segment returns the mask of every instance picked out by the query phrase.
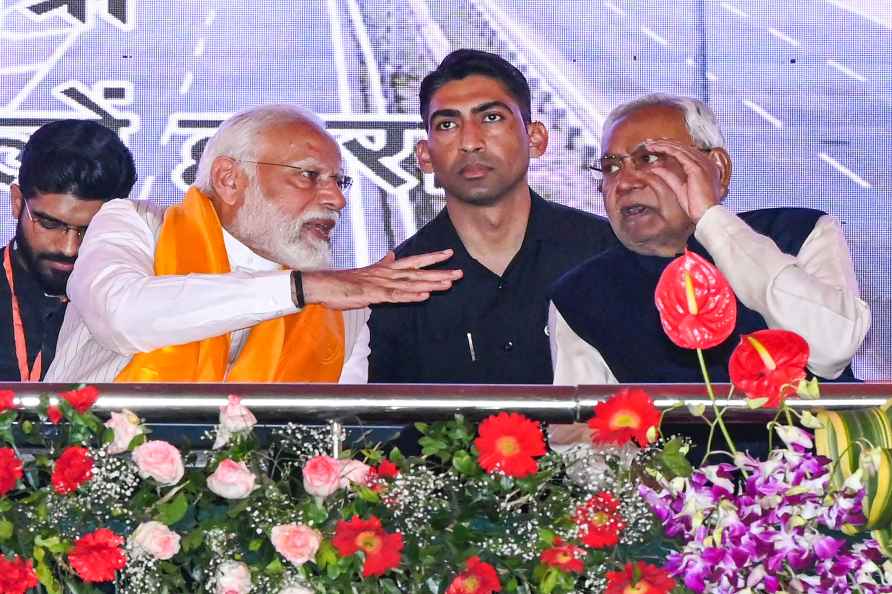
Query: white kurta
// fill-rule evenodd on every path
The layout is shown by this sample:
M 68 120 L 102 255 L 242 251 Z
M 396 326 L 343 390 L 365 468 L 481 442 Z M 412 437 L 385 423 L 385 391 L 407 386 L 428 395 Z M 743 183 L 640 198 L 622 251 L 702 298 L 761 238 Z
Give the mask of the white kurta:
M 818 376 L 835 379 L 842 373 L 862 343 L 870 326 L 871 316 L 868 305 L 859 297 L 859 289 L 845 238 L 838 223 L 826 214 L 819 219 L 796 256 L 783 253 L 770 238 L 758 233 L 724 206 L 717 205 L 710 208 L 696 225 L 695 237 L 705 247 L 729 282 L 737 297 L 746 307 L 761 314 L 769 327 L 786 329 L 800 334 L 810 345 L 809 369 Z M 577 335 L 552 303 L 549 308 L 549 329 L 555 384 L 569 385 L 618 383 L 598 350 Z
M 231 333 L 230 363 L 236 359 L 251 327 L 259 323 L 299 311 L 292 302 L 290 273 L 275 263 L 259 257 L 224 230 L 224 241 L 232 272 L 224 274 L 154 275 L 154 258 L 157 239 L 163 219 L 163 210 L 144 202 L 114 200 L 105 204 L 93 219 L 82 244 L 68 286 L 69 304 L 59 337 L 55 358 L 44 380 L 48 382 L 111 382 L 136 353 L 151 351 L 160 347 L 196 341 Z M 367 325 L 369 309 L 343 311 L 345 327 L 345 363 L 340 379 L 340 383 L 366 383 L 369 335 Z

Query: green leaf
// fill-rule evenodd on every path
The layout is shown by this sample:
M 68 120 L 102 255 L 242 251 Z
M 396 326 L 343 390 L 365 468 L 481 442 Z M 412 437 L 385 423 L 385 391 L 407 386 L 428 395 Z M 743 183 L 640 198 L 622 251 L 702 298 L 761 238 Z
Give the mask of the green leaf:
M 478 474 L 478 468 L 476 463 L 471 456 L 466 450 L 459 450 L 454 453 L 452 460 L 453 467 L 460 473 L 467 476 L 473 476 Z
M 544 578 L 540 584 L 540 589 L 543 594 L 550 594 L 555 588 L 558 583 L 559 577 L 559 572 L 555 568 L 551 568 L 546 571 Z
M 259 550 L 264 544 L 264 540 L 257 538 L 251 540 L 248 547 L 250 551 L 255 552 Z
M 200 547 L 204 540 L 204 536 L 208 527 L 200 526 L 191 532 L 185 537 L 182 540 L 181 545 L 184 552 L 188 552 Z
M 316 563 L 322 570 L 327 566 L 337 564 L 338 556 L 336 551 L 329 541 L 326 540 L 321 543 L 316 555 Z
M 14 527 L 12 522 L 4 518 L 0 520 L 0 541 L 6 540 L 12 537 Z
M 155 516 L 156 520 L 168 526 L 175 524 L 183 518 L 188 510 L 189 506 L 188 500 L 183 493 L 179 493 L 174 499 L 159 506 L 158 511 Z
M 268 575 L 279 575 L 284 573 L 285 569 L 280 558 L 275 558 L 274 560 L 267 564 L 264 569 L 264 573 Z
M 39 547 L 35 547 L 33 555 L 36 562 L 35 572 L 40 582 L 46 589 L 48 594 L 62 594 L 62 587 L 56 580 L 51 567 L 45 561 L 45 550 Z
M 376 492 L 369 488 L 363 485 L 355 484 L 354 487 L 355 490 L 360 499 L 366 502 L 371 503 L 380 503 L 380 496 Z

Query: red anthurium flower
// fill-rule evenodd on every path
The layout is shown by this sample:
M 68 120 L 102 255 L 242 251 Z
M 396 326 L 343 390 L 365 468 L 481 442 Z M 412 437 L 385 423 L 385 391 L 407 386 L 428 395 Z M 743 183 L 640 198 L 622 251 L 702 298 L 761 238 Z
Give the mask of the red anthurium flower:
M 77 412 L 82 414 L 87 412 L 95 403 L 99 396 L 99 390 L 92 386 L 87 386 L 79 389 L 60 393 L 59 396 L 67 401 Z
M 0 555 L 0 593 L 5 594 L 23 594 L 30 589 L 38 587 L 38 579 L 33 569 L 31 560 L 22 558 L 16 556 L 11 559 L 7 559 L 4 555 Z
M 490 594 L 501 591 L 501 583 L 495 568 L 491 565 L 482 561 L 476 556 L 472 556 L 466 562 L 466 569 L 454 578 L 447 589 L 445 594 Z
M 14 400 L 15 396 L 14 392 L 9 390 L 0 390 L 0 414 L 8 410 L 11 410 L 15 408 L 15 404 Z
M 399 566 L 403 547 L 402 535 L 398 533 L 389 533 L 384 530 L 380 521 L 377 517 L 373 516 L 365 520 L 356 515 L 348 522 L 342 520 L 338 521 L 332 543 L 342 557 L 349 556 L 361 551 L 365 554 L 365 560 L 363 571 L 363 577 L 382 575 L 386 572 Z
M 115 572 L 125 567 L 126 559 L 122 547 L 124 542 L 123 538 L 105 527 L 83 536 L 74 543 L 74 547 L 68 552 L 68 558 L 71 565 L 79 576 L 86 582 L 112 582 L 115 578 Z
M 661 318 L 663 329 L 673 343 L 683 348 L 694 349 L 707 349 L 722 343 L 732 332 L 736 323 L 736 299 L 727 281 L 717 268 L 695 253 L 687 252 L 671 262 L 662 273 L 655 290 L 655 302 Z
M 607 443 L 624 444 L 634 438 L 642 448 L 657 437 L 661 415 L 646 392 L 640 389 L 626 389 L 620 390 L 606 401 L 598 403 L 595 409 L 595 416 L 587 422 L 592 431 L 592 440 L 594 444 Z
M 82 484 L 92 478 L 93 461 L 86 448 L 79 446 L 70 446 L 64 450 L 56 462 L 52 473 L 51 482 L 54 490 L 61 495 L 66 495 L 74 491 Z
M 605 594 L 668 594 L 675 586 L 675 582 L 665 570 L 641 561 L 626 563 L 623 571 L 610 571 L 606 572 L 607 582 Z
M 542 563 L 548 566 L 555 567 L 565 572 L 582 573 L 584 570 L 584 564 L 582 559 L 585 555 L 585 551 L 581 548 L 574 545 L 563 542 L 560 538 L 555 538 L 553 545 L 541 553 L 540 559 Z
M 579 535 L 583 543 L 592 548 L 602 548 L 612 546 L 618 543 L 620 533 L 625 527 L 624 521 L 619 512 L 619 502 L 608 492 L 604 491 L 596 494 L 576 511 L 575 520 L 579 530 Z
M 540 424 L 520 414 L 503 412 L 487 418 L 479 425 L 479 435 L 475 442 L 479 454 L 478 459 L 480 466 L 488 473 L 499 471 L 511 477 L 521 478 L 537 472 L 538 466 L 535 458 L 546 454 L 546 448 Z
M 51 423 L 55 425 L 59 423 L 63 419 L 63 415 L 60 409 L 57 406 L 51 405 L 47 409 L 47 416 Z
M 18 481 L 23 475 L 23 465 L 20 459 L 16 455 L 14 450 L 8 447 L 4 447 L 0 449 L 0 497 L 2 497 L 14 489 Z
M 778 407 L 785 397 L 796 392 L 799 382 L 806 377 L 806 368 L 809 356 L 809 347 L 806 341 L 796 333 L 779 329 L 766 329 L 742 336 L 741 341 L 732 354 L 729 363 L 729 374 L 732 383 L 750 398 L 767 398 L 766 407 Z

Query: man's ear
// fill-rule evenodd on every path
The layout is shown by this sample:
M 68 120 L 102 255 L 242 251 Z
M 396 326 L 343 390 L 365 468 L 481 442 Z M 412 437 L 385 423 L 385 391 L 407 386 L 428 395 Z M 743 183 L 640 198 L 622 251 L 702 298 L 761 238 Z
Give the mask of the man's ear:
M 415 148 L 415 155 L 418 166 L 424 173 L 429 174 L 433 173 L 433 168 L 430 155 L 428 140 L 422 139 L 417 142 Z
M 15 183 L 10 185 L 11 210 L 13 217 L 17 219 L 21 216 L 23 208 L 23 201 L 24 199 L 19 185 Z
M 721 196 L 723 199 L 728 194 L 732 172 L 732 162 L 729 153 L 723 148 L 714 148 L 709 152 L 709 157 L 717 167 L 719 171 L 722 191 Z
M 537 158 L 544 154 L 547 148 L 549 137 L 547 128 L 542 122 L 534 121 L 527 125 L 529 143 L 530 157 Z
M 226 156 L 218 156 L 213 161 L 210 173 L 210 182 L 215 196 L 222 202 L 230 206 L 236 206 L 241 200 L 246 179 L 244 171 L 233 158 Z

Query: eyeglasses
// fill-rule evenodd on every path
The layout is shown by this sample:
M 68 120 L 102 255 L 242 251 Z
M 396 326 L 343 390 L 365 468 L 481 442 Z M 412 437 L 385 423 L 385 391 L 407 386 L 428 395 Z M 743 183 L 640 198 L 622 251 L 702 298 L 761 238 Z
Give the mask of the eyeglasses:
M 74 232 L 79 240 L 82 240 L 87 230 L 87 226 L 81 226 L 71 225 L 53 218 L 45 216 L 39 213 L 35 214 L 31 210 L 27 199 L 23 199 L 25 210 L 31 220 L 43 229 L 50 232 L 63 233 Z
M 666 154 L 658 152 L 653 152 L 642 149 L 631 152 L 631 154 L 625 155 L 606 154 L 600 158 L 597 164 L 586 165 L 586 168 L 594 172 L 599 172 L 603 179 L 611 179 L 618 175 L 623 169 L 625 161 L 631 161 L 637 170 L 641 170 L 658 165 L 665 160 Z M 696 147 L 702 152 L 709 153 L 713 149 Z
M 240 162 L 261 165 L 284 167 L 297 171 L 300 175 L 297 176 L 300 187 L 304 189 L 314 189 L 320 185 L 330 180 L 334 181 L 335 185 L 343 192 L 347 190 L 352 186 L 353 178 L 349 176 L 340 174 L 326 176 L 322 176 L 318 171 L 297 166 L 279 163 L 265 162 L 239 159 L 235 159 Z

